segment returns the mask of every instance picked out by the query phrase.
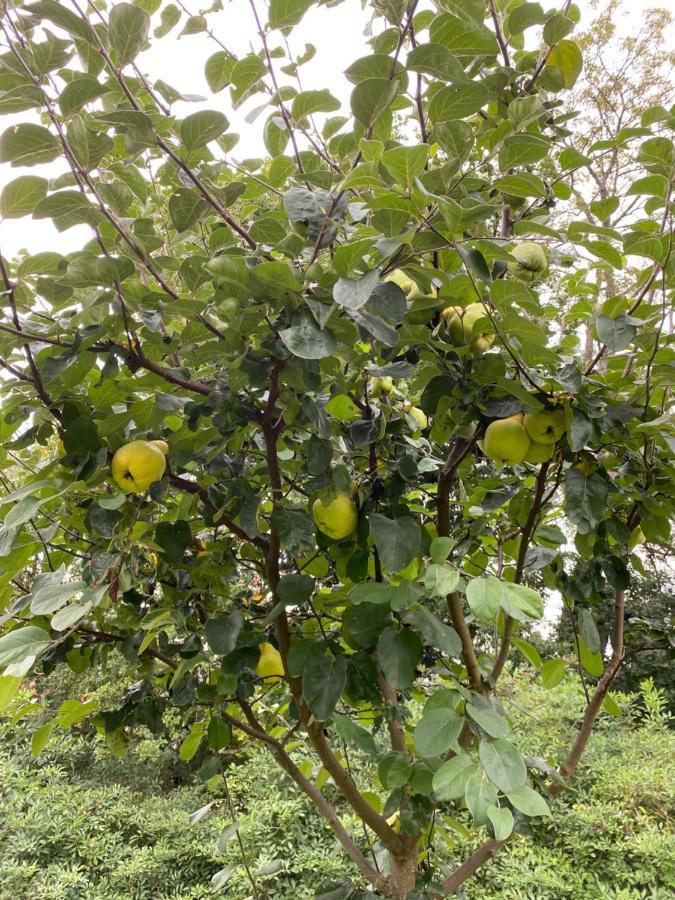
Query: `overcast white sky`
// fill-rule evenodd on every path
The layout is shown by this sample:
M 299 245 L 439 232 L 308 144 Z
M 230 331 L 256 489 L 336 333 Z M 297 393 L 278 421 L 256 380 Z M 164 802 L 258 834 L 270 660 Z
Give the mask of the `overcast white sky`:
M 152 46 L 139 56 L 138 63 L 151 80 L 163 79 L 185 94 L 196 94 L 205 97 L 204 103 L 175 103 L 171 111 L 180 118 L 201 107 L 219 109 L 230 118 L 231 130 L 240 134 L 240 141 L 230 155 L 236 160 L 260 156 L 262 144 L 260 133 L 268 112 L 263 112 L 254 124 L 245 123 L 245 115 L 264 101 L 263 94 L 253 98 L 238 111 L 231 111 L 228 88 L 214 96 L 210 93 L 204 77 L 204 62 L 218 47 L 202 34 L 178 39 L 170 35 Z M 346 0 L 335 8 L 323 7 L 311 9 L 291 34 L 289 42 L 294 55 L 300 55 L 309 41 L 318 49 L 315 57 L 300 70 L 303 89 L 329 88 L 347 109 L 352 86 L 342 73 L 357 58 L 369 52 L 364 32 L 368 25 L 368 16 L 362 9 L 359 0 Z M 25 218 L 0 222 L 0 247 L 5 256 L 11 258 L 21 247 L 33 252 L 53 250 L 66 253 L 81 247 L 91 236 L 86 226 L 77 226 L 59 235 L 49 221 Z M 244 55 L 252 47 L 257 51 L 259 42 L 249 4 L 246 0 L 227 1 L 225 11 L 208 17 L 210 26 L 223 42 L 238 55 Z M 621 31 L 637 30 L 646 8 L 665 7 L 675 15 L 675 0 L 629 0 L 628 9 L 618 26 Z M 65 162 L 57 161 L 48 165 L 21 169 L 0 164 L 0 187 L 22 173 L 53 177 L 66 170 Z M 583 14 L 582 25 L 592 16 L 589 2 L 577 0 Z M 25 113 L 11 119 L 6 116 L 0 124 L 1 131 L 13 121 L 26 121 Z M 197 2 L 186 0 L 185 6 L 197 13 Z M 258 0 L 261 17 L 266 5 Z M 153 28 L 160 18 L 156 15 L 153 19 Z M 276 60 L 277 69 L 285 60 Z

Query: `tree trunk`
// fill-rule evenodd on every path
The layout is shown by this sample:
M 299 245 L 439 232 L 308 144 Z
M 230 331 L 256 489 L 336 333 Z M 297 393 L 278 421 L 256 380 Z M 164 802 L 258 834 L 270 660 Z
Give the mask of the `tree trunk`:
M 415 890 L 417 875 L 417 859 L 418 855 L 416 845 L 414 845 L 405 856 L 395 856 L 390 853 L 390 867 L 391 871 L 390 878 L 392 889 L 391 897 L 395 900 L 405 900 L 411 892 Z

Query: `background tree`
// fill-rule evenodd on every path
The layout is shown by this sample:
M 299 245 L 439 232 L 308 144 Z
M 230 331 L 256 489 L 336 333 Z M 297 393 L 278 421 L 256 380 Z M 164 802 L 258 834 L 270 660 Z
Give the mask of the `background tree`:
M 37 753 L 55 729 L 92 717 L 114 753 L 124 753 L 131 726 L 177 710 L 186 728 L 179 754 L 187 761 L 207 746 L 204 768 L 215 780 L 241 742 L 257 741 L 316 806 L 362 877 L 379 895 L 397 898 L 450 895 L 518 831 L 533 830 L 551 813 L 546 800 L 571 779 L 625 655 L 624 600 L 636 567 L 635 540 L 668 545 L 673 484 L 667 317 L 672 289 L 672 114 L 659 106 L 644 111 L 642 129 L 579 149 L 570 146 L 564 97 L 582 71 L 582 52 L 570 36 L 579 14 L 569 1 L 553 13 L 535 3 L 464 1 L 418 11 L 416 3 L 374 4 L 372 51 L 345 72 L 353 86 L 348 116 L 329 90 L 292 88 L 278 80 L 301 65 L 285 43 L 311 3 L 238 4 L 258 35 L 257 47 L 238 60 L 201 16 L 150 0 L 103 7 L 42 1 L 3 6 L 0 109 L 27 115 L 0 135 L 0 160 L 20 168 L 53 162 L 50 179 L 22 173 L 1 191 L 2 216 L 48 218 L 61 230 L 84 222 L 93 237 L 74 253 L 37 252 L 0 265 L 5 299 L 0 355 L 5 372 L 1 451 L 26 472 L 3 496 L 1 698 L 21 718 L 32 706 L 12 699 L 32 667 L 85 669 L 116 648 L 138 667 L 142 682 L 113 713 L 74 697 L 33 738 Z M 518 631 L 543 615 L 537 584 L 559 589 L 578 610 L 577 656 L 591 683 L 581 729 L 557 771 L 516 745 L 499 698 L 499 679 L 514 648 L 541 667 L 544 684 L 554 688 L 565 672 L 564 659 L 542 660 Z M 615 147 L 627 147 L 643 173 L 636 189 L 649 198 L 648 218 L 624 220 L 593 243 L 578 229 L 557 227 L 548 210 L 572 175 Z M 216 105 L 179 119 L 170 112 L 182 91 L 143 71 L 142 49 L 180 25 L 185 33 L 204 31 L 218 46 L 204 68 Z M 623 292 L 592 312 L 600 349 L 583 365 L 580 333 L 589 315 L 583 269 L 557 285 L 573 302 L 563 317 L 544 280 L 566 259 L 559 247 L 597 245 L 619 271 L 631 260 Z M 233 106 L 254 97 L 265 104 L 265 162 L 229 163 L 234 140 L 220 102 L 227 87 Z M 482 842 L 460 866 L 447 866 L 456 803 L 466 803 Z M 378 776 L 370 791 L 357 784 L 348 761 L 351 744 L 373 756 Z M 364 826 L 350 833 L 323 788 L 328 777 Z M 611 655 L 603 659 L 594 613 L 611 595 Z M 415 120 L 422 142 L 393 137 L 394 111 Z M 563 558 L 570 535 L 575 564 Z

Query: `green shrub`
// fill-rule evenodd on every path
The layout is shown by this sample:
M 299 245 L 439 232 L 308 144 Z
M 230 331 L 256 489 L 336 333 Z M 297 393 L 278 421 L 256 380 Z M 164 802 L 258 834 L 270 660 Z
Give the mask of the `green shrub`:
M 232 836 L 221 855 L 214 850 L 222 829 L 232 821 L 223 786 L 211 791 L 196 778 L 197 763 L 176 763 L 177 755 L 165 746 L 175 735 L 157 738 L 140 728 L 126 760 L 115 759 L 95 733 L 59 732 L 37 761 L 30 756 L 30 734 L 41 721 L 39 714 L 29 721 L 0 727 L 0 827 L 6 838 L 0 851 L 0 899 L 5 900 L 188 900 L 210 896 L 211 877 L 229 864 L 236 867 L 221 894 L 231 900 L 244 900 L 252 895 L 236 837 Z M 675 892 L 675 853 L 671 836 L 675 802 L 675 736 L 668 730 L 654 690 L 645 684 L 642 697 L 619 695 L 623 717 L 601 716 L 572 788 L 552 803 L 553 819 L 534 833 L 535 841 L 517 837 L 465 887 L 468 900 L 664 900 Z M 237 757 L 228 768 L 228 783 L 248 862 L 255 873 L 268 868 L 273 874 L 257 878 L 261 896 L 275 900 L 309 900 L 321 886 L 353 876 L 317 812 L 293 791 L 263 750 L 256 748 Z M 583 713 L 584 700 L 577 681 L 568 680 L 555 692 L 547 692 L 521 671 L 517 679 L 505 680 L 500 693 L 517 733 L 529 730 L 528 752 L 555 762 L 569 745 Z M 125 691 L 124 670 L 94 693 L 116 699 Z M 189 814 L 214 801 L 211 815 L 190 826 Z M 471 849 L 458 838 L 451 851 L 453 858 L 463 858 Z M 633 713 L 637 707 L 644 711 L 637 725 Z

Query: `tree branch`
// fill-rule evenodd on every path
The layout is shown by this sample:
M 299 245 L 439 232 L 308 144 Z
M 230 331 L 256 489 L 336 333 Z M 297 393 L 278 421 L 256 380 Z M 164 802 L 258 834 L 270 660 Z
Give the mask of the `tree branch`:
M 541 510 L 549 464 L 546 460 L 541 466 L 536 480 L 535 493 L 530 511 L 522 532 L 516 566 L 514 582 L 520 585 L 525 565 L 525 561 L 531 538 Z M 490 675 L 490 680 L 494 686 L 500 676 L 509 653 L 514 620 L 508 614 L 505 618 L 504 631 L 499 651 L 493 668 Z

